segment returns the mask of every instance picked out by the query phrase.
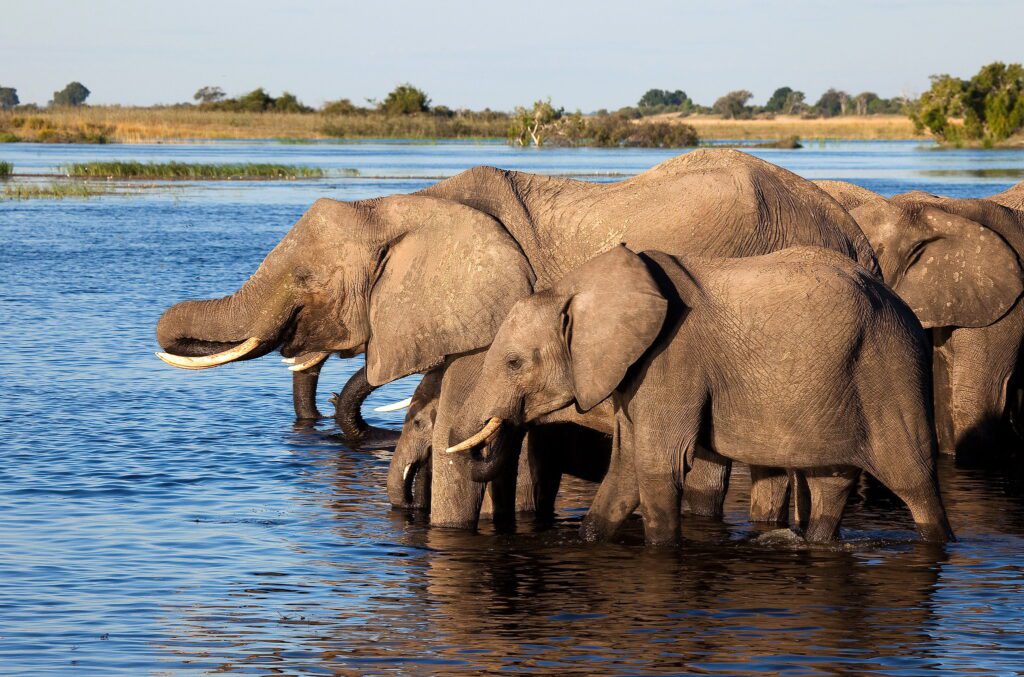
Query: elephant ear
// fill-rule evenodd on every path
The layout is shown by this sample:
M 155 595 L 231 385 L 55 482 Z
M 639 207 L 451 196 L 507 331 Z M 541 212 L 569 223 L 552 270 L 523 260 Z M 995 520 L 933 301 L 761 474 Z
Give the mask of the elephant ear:
M 1024 271 L 1014 250 L 996 232 L 977 223 L 934 207 L 922 207 L 922 222 L 929 227 L 929 236 L 920 241 L 910 253 L 908 267 L 895 285 L 895 290 L 911 308 L 924 327 L 979 327 L 988 326 L 1002 317 L 1017 301 L 1024 289 Z
M 455 202 L 423 196 L 405 196 L 389 200 L 376 217 L 400 226 L 405 235 L 383 252 L 378 275 L 369 296 L 370 337 L 366 351 L 368 381 L 376 386 L 437 365 L 447 356 L 488 346 L 513 303 L 531 294 L 535 275 L 517 243 L 497 221 L 483 213 Z
M 623 246 L 619 246 L 579 267 L 555 287 L 568 292 L 569 300 L 562 314 L 562 334 L 569 355 L 574 394 L 580 408 L 586 412 L 608 397 L 620 384 L 630 366 L 642 356 L 656 339 L 664 324 L 668 304 L 642 260 Z

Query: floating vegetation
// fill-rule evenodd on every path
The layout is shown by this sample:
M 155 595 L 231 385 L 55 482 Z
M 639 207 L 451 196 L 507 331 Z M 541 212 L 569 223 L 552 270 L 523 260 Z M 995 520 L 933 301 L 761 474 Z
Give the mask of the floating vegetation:
M 264 180 L 288 180 L 300 178 L 322 178 L 325 174 L 323 169 L 301 166 L 257 163 L 204 164 L 173 162 L 164 163 L 120 161 L 121 162 L 103 162 L 73 163 L 61 167 L 68 177 L 83 178 L 114 179 L 223 180 L 257 179 Z
M 87 198 L 114 193 L 107 187 L 81 182 L 59 182 L 61 183 L 37 184 L 21 184 L 17 183 L 4 186 L 0 192 L 0 200 L 60 199 L 71 198 Z
M 0 178 L 8 178 L 13 172 L 13 163 L 8 162 L 4 161 L 0 161 Z
M 919 170 L 919 174 L 926 176 L 941 177 L 947 176 L 952 177 L 995 178 L 1018 179 L 1024 178 L 1024 167 L 1014 167 L 1010 168 L 975 168 L 953 169 L 935 169 Z

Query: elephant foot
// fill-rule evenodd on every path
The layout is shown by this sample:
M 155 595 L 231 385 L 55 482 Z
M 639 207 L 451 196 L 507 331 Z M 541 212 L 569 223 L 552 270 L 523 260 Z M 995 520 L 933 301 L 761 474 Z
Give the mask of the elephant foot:
M 761 545 L 777 546 L 780 545 L 794 545 L 806 543 L 806 539 L 792 529 L 785 528 L 771 530 L 763 533 L 754 538 L 754 542 Z

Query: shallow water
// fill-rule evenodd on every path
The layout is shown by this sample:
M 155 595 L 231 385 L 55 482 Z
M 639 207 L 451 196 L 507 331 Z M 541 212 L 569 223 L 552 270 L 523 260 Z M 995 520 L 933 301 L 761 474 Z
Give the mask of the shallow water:
M 388 454 L 340 447 L 329 422 L 309 431 L 292 426 L 289 371 L 270 358 L 198 373 L 173 370 L 152 357 L 154 323 L 165 306 L 183 298 L 221 295 L 235 289 L 317 196 L 354 199 L 416 189 L 476 164 L 592 176 L 634 174 L 673 154 L 653 151 L 519 150 L 500 144 L 221 144 L 98 147 L 18 145 L 0 146 L 0 160 L 14 161 L 16 173 L 45 173 L 66 162 L 99 159 L 286 162 L 360 171 L 363 177 L 315 181 L 183 183 L 129 197 L 0 203 L 0 367 L 5 386 L 0 424 L 0 674 L 175 674 L 193 671 L 253 674 L 473 674 L 482 670 L 592 674 L 741 673 L 826 674 L 1017 673 L 1024 670 L 1024 488 L 999 473 L 941 465 L 944 492 L 959 542 L 941 548 L 918 543 L 905 507 L 875 495 L 851 504 L 843 545 L 826 548 L 754 541 L 759 531 L 745 521 L 746 484 L 742 476 L 733 484 L 725 523 L 686 519 L 684 548 L 645 550 L 636 522 L 615 545 L 583 545 L 574 534 L 593 488 L 580 482 L 567 483 L 555 527 L 538 533 L 523 525 L 516 534 L 437 531 L 388 507 L 384 491 Z M 984 196 L 1011 186 L 1024 166 L 1024 152 L 930 151 L 915 143 L 842 143 L 758 154 L 810 178 L 845 178 L 887 194 L 918 188 L 950 195 Z M 359 361 L 330 360 L 322 377 L 321 408 L 355 368 Z M 404 379 L 375 393 L 369 406 L 410 395 L 414 379 Z M 368 414 L 373 423 L 397 425 L 402 414 Z

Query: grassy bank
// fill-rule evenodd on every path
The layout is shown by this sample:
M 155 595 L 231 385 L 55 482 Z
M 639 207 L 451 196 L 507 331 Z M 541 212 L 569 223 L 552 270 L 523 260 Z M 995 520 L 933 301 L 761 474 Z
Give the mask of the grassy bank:
M 906 116 L 896 115 L 858 116 L 806 119 L 796 116 L 777 116 L 773 119 L 758 119 L 744 120 L 725 119 L 715 116 L 696 115 L 680 118 L 673 113 L 649 118 L 689 124 L 693 126 L 702 140 L 737 139 L 775 139 L 782 140 L 797 137 L 804 139 L 886 140 L 921 139 L 926 137 L 915 136 L 913 123 Z
M 113 142 L 128 143 L 154 142 L 187 139 L 286 139 L 293 142 L 312 139 L 353 138 L 433 139 L 438 138 L 506 138 L 511 120 L 502 113 L 476 113 L 445 116 L 428 113 L 394 116 L 369 113 L 346 115 L 326 115 L 322 113 L 235 112 L 202 110 L 192 107 L 141 108 L 102 106 L 47 110 L 29 113 L 0 112 L 0 141 L 25 141 L 95 143 Z M 796 136 L 805 139 L 908 139 L 915 138 L 912 123 L 908 118 L 898 115 L 805 119 L 795 116 L 778 116 L 773 119 L 729 120 L 707 115 L 696 115 L 682 118 L 670 113 L 643 119 L 647 121 L 677 122 L 692 125 L 703 139 L 786 139 Z
M 325 175 L 323 169 L 288 165 L 247 163 L 229 164 L 199 164 L 172 162 L 164 163 L 121 162 L 91 162 L 69 164 L 61 168 L 69 177 L 80 178 L 119 179 L 159 179 L 214 180 L 237 179 L 282 180 L 301 178 L 319 178 Z

